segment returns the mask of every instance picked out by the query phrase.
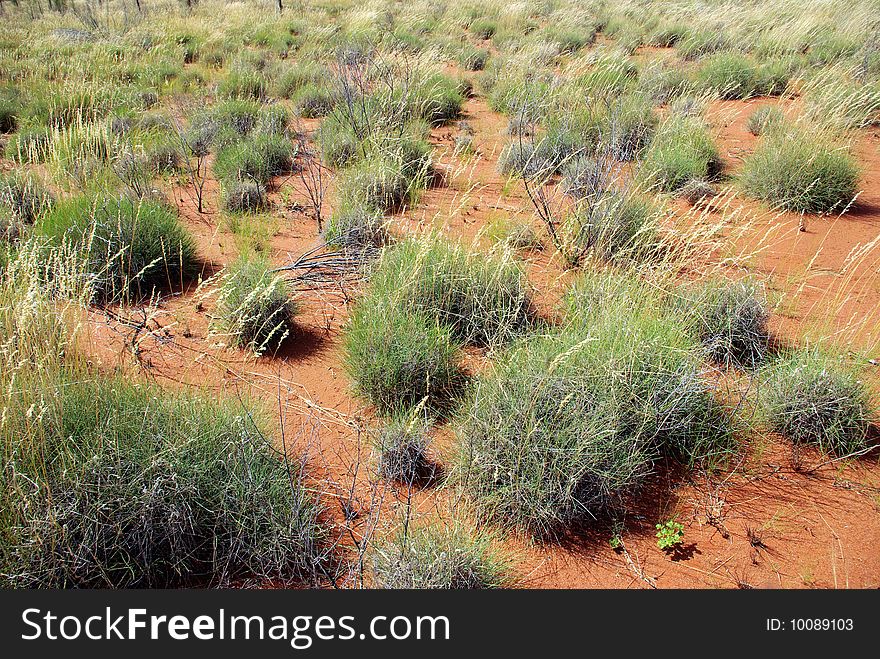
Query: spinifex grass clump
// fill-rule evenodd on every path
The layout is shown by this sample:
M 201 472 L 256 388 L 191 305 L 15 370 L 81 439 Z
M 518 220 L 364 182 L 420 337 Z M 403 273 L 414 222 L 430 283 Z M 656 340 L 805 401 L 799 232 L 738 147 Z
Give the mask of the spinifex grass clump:
M 739 99 L 747 97 L 755 93 L 760 88 L 760 77 L 758 68 L 747 56 L 736 53 L 718 53 L 706 59 L 699 69 L 696 77 L 698 84 L 707 89 L 718 93 L 721 98 L 728 99 Z
M 531 306 L 524 274 L 511 256 L 488 257 L 469 253 L 461 247 L 435 238 L 409 240 L 396 245 L 386 253 L 372 277 L 372 290 L 374 295 L 393 301 L 395 305 L 420 312 L 451 331 L 456 340 L 473 345 L 490 346 L 508 341 L 530 325 Z
M 291 297 L 287 283 L 281 274 L 272 272 L 266 259 L 241 257 L 228 268 L 221 283 L 217 303 L 218 325 L 232 344 L 252 351 L 258 355 L 268 352 L 274 352 L 292 332 L 296 306 Z
M 357 392 L 371 402 L 382 415 L 406 411 L 421 404 L 432 413 L 444 413 L 448 411 L 464 385 L 465 378 L 458 364 L 460 347 L 452 338 L 448 329 L 437 324 L 436 320 L 415 310 L 395 304 L 395 300 L 374 291 L 356 305 L 352 313 L 344 338 L 344 364 Z
M 764 359 L 768 349 L 770 337 L 768 326 L 769 313 L 765 294 L 761 286 L 749 280 L 733 281 L 709 281 L 682 289 L 672 295 L 671 300 L 677 316 L 685 321 L 691 333 L 701 342 L 708 358 L 723 364 L 750 368 L 760 364 Z
M 747 121 L 746 126 L 750 133 L 757 136 L 762 135 L 779 126 L 784 122 L 784 114 L 778 107 L 764 105 L 758 108 L 750 115 Z
M 378 471 L 383 478 L 406 485 L 420 485 L 430 482 L 436 474 L 437 467 L 428 454 L 429 440 L 429 425 L 426 419 L 416 411 L 415 413 L 400 413 L 391 418 L 378 432 L 374 444 L 377 453 Z
M 644 158 L 643 169 L 647 176 L 648 182 L 655 185 L 662 191 L 675 191 L 692 179 L 708 179 L 718 174 L 721 169 L 720 155 L 705 125 L 698 119 L 692 117 L 673 115 L 660 126 Z
M 823 450 L 838 455 L 847 455 L 866 447 L 870 427 L 874 414 L 870 391 L 855 369 L 837 358 L 813 349 L 805 349 L 785 354 L 767 368 L 767 387 L 764 400 L 767 418 L 771 429 L 800 444 L 815 444 Z
M 843 148 L 834 146 L 821 136 L 812 136 L 802 129 L 778 129 L 764 137 L 753 154 L 746 159 L 741 174 L 741 184 L 748 194 L 776 206 L 797 212 L 822 213 L 844 210 L 853 200 L 858 188 L 859 170 L 852 156 Z
M 272 177 L 290 170 L 293 160 L 293 148 L 289 139 L 282 135 L 260 134 L 227 146 L 218 152 L 214 167 L 215 174 L 221 180 L 230 182 L 239 181 L 250 181 L 265 185 Z
M 581 199 L 572 212 L 565 220 L 561 230 L 562 237 L 567 246 L 566 251 L 575 262 L 580 261 L 580 256 L 589 252 L 604 260 L 638 260 L 648 257 L 657 245 L 657 227 L 658 211 L 644 197 L 624 191 L 606 191 L 606 192 Z
M 324 239 L 328 244 L 352 253 L 362 253 L 382 247 L 389 239 L 388 233 L 385 228 L 381 212 L 358 205 L 348 207 L 343 207 L 336 210 L 330 218 L 324 233 Z
M 299 481 L 297 468 L 291 469 L 279 458 L 250 414 L 233 401 L 207 401 L 190 394 L 175 393 L 117 378 L 108 380 L 82 373 L 60 375 L 53 383 L 44 380 L 12 402 L 2 433 L 4 470 L 3 495 L 4 540 L 0 555 L 2 581 L 8 585 L 30 587 L 165 587 L 225 585 L 245 579 L 290 580 L 309 576 L 313 570 L 319 536 L 315 505 Z
M 492 538 L 484 532 L 474 536 L 457 525 L 449 527 L 431 526 L 420 526 L 415 528 L 411 525 L 407 534 L 401 531 L 387 541 L 378 543 L 371 557 L 374 587 L 390 589 L 476 589 L 499 588 L 511 585 L 510 564 L 494 549 Z
M 166 289 L 186 282 L 194 275 L 198 267 L 195 241 L 170 208 L 156 201 L 83 195 L 59 202 L 34 225 L 38 235 L 48 239 L 56 247 L 64 243 L 73 244 L 85 254 L 93 278 L 96 296 L 105 301 L 130 293 L 139 296 L 149 295 L 156 289 Z
M 571 324 L 564 332 L 522 340 L 500 359 L 493 372 L 477 381 L 456 425 L 459 439 L 458 475 L 485 519 L 541 537 L 553 536 L 586 522 L 633 494 L 652 470 L 653 461 L 664 453 L 678 456 L 687 462 L 723 459 L 733 448 L 729 419 L 701 375 L 696 349 L 673 320 L 660 315 L 644 302 L 653 298 L 644 286 L 631 285 L 600 276 L 581 285 L 570 298 Z
M 23 172 L 13 172 L 5 175 L 0 175 L 0 207 L 6 207 L 14 218 L 25 224 L 32 224 L 41 214 L 49 209 L 55 200 L 40 180 L 31 174 Z

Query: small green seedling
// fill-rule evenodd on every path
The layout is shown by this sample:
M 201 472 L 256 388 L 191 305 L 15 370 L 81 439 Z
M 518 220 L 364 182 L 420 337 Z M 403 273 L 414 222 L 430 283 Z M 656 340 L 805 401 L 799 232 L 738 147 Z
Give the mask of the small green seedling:
M 684 528 L 682 524 L 673 519 L 661 524 L 656 525 L 657 532 L 656 537 L 658 538 L 657 545 L 661 550 L 668 551 L 672 549 L 683 542 L 684 532 Z

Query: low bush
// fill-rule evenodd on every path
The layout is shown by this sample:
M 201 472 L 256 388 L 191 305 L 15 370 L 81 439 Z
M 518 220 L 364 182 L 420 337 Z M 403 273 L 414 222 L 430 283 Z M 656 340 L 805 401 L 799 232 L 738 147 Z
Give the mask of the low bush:
M 324 239 L 328 244 L 342 249 L 348 252 L 362 253 L 368 250 L 383 247 L 389 239 L 381 213 L 375 210 L 359 206 L 337 208 L 330 218 L 324 233 Z
M 760 81 L 758 67 L 747 56 L 737 53 L 717 53 L 705 59 L 697 73 L 696 78 L 698 85 L 707 90 L 717 92 L 721 99 L 741 99 L 753 95 L 758 90 Z
M 199 270 L 195 242 L 173 211 L 157 201 L 82 195 L 59 202 L 39 219 L 35 227 L 37 234 L 57 246 L 67 241 L 85 253 L 98 297 L 106 301 L 128 293 L 141 297 L 149 295 L 156 289 L 165 289 L 187 282 Z
M 848 366 L 840 359 L 813 349 L 804 349 L 786 354 L 768 367 L 764 404 L 770 428 L 797 443 L 818 445 L 821 449 L 840 456 L 852 453 L 865 447 L 874 412 L 869 388 L 860 378 L 856 370 Z
M 700 179 L 692 179 L 679 189 L 678 196 L 684 199 L 693 206 L 705 204 L 715 198 L 718 194 L 718 190 L 710 182 Z
M 509 587 L 512 582 L 509 563 L 493 547 L 492 538 L 484 532 L 474 536 L 456 525 L 448 527 L 419 526 L 378 544 L 371 557 L 373 586 L 388 589 L 483 589 Z
M 747 194 L 776 206 L 797 212 L 824 213 L 843 210 L 855 198 L 859 177 L 859 170 L 852 156 L 845 150 L 831 145 L 820 136 L 814 137 L 801 130 L 786 130 L 781 128 L 764 137 L 752 155 L 746 158 L 740 177 L 741 185 Z
M 415 118 L 422 119 L 433 125 L 442 125 L 454 120 L 459 117 L 464 99 L 459 82 L 452 78 L 442 75 L 433 75 L 419 81 L 408 100 Z
M 451 330 L 453 337 L 464 343 L 489 346 L 506 342 L 529 327 L 532 321 L 531 304 L 526 282 L 521 269 L 511 256 L 492 258 L 469 253 L 462 248 L 437 239 L 427 238 L 419 241 L 407 240 L 395 245 L 384 254 L 371 279 L 373 290 L 399 307 L 411 309 L 426 315 L 436 323 Z
M 379 158 L 371 160 L 365 160 L 341 172 L 337 179 L 336 192 L 341 206 L 358 206 L 383 212 L 389 211 L 400 207 L 413 196 L 418 189 L 403 171 L 402 164 L 387 158 Z
M 692 179 L 710 179 L 719 173 L 721 169 L 720 155 L 705 125 L 698 119 L 680 116 L 672 116 L 661 125 L 644 157 L 643 170 L 646 174 L 649 183 L 655 185 L 662 191 L 675 191 Z
M 54 202 L 53 197 L 40 180 L 30 173 L 16 171 L 5 175 L 0 175 L 0 207 L 7 207 L 14 218 L 26 224 L 33 224 L 40 215 L 49 209 Z
M 339 111 L 333 111 L 322 122 L 317 134 L 317 141 L 320 146 L 324 162 L 330 167 L 339 168 L 350 164 L 363 154 L 364 147 L 356 134 L 351 129 Z
M 18 126 L 20 116 L 22 109 L 21 103 L 17 93 L 10 89 L 0 88 L 0 133 L 10 133 L 15 131 Z
M 252 351 L 258 355 L 268 352 L 274 353 L 293 330 L 293 321 L 297 308 L 291 297 L 291 292 L 282 274 L 272 272 L 270 265 L 265 259 L 240 257 L 228 267 L 220 285 L 217 301 L 217 326 L 231 344 Z
M 569 246 L 567 251 L 576 253 L 591 252 L 599 258 L 607 260 L 641 259 L 646 257 L 657 244 L 656 221 L 658 214 L 652 204 L 640 196 L 623 192 L 611 191 L 594 197 L 582 199 L 576 206 L 574 212 L 566 218 L 561 229 L 565 241 Z
M 436 474 L 437 468 L 428 454 L 429 440 L 429 425 L 420 413 L 396 414 L 378 430 L 374 443 L 378 461 L 378 472 L 385 479 L 410 486 L 430 483 Z
M 299 90 L 310 85 L 321 85 L 329 79 L 329 72 L 326 67 L 314 62 L 298 62 L 291 64 L 286 64 L 282 72 L 275 77 L 275 95 L 282 98 L 292 99 Z
M 470 71 L 482 71 L 485 67 L 490 55 L 487 49 L 476 47 L 466 43 L 461 45 L 455 54 L 455 58 L 464 69 Z
M 227 146 L 220 150 L 214 164 L 214 171 L 217 178 L 225 182 L 250 181 L 265 185 L 272 177 L 290 170 L 293 163 L 293 148 L 290 140 L 282 136 L 260 134 L 246 140 Z
M 216 126 L 217 134 L 230 131 L 240 137 L 248 134 L 255 128 L 259 120 L 261 112 L 261 105 L 253 100 L 241 99 L 229 99 L 216 104 L 202 120 L 210 119 Z
M 690 77 L 685 69 L 678 67 L 653 65 L 643 69 L 639 76 L 638 90 L 647 95 L 655 105 L 665 105 L 677 97 L 693 91 L 694 84 Z
M 491 38 L 497 30 L 497 21 L 487 17 L 480 17 L 472 21 L 468 27 L 468 29 L 476 38 L 485 40 Z
M 642 287 L 634 287 L 638 297 L 620 294 L 628 288 L 614 285 L 597 292 L 604 279 L 598 277 L 588 285 L 582 284 L 569 299 L 571 325 L 562 333 L 533 337 L 513 345 L 488 375 L 478 380 L 455 425 L 459 443 L 456 473 L 484 519 L 543 538 L 554 537 L 593 519 L 631 497 L 649 475 L 654 460 L 665 452 L 688 461 L 721 460 L 734 448 L 728 417 L 703 379 L 693 347 L 674 321 L 649 312 L 643 300 L 653 297 Z
M 193 394 L 171 392 L 120 378 L 106 379 L 69 373 L 19 396 L 8 410 L 3 432 L 3 462 L 9 473 L 2 486 L 5 527 L 0 557 L 1 581 L 10 586 L 48 588 L 228 586 L 256 580 L 287 583 L 299 579 L 313 579 L 321 536 L 316 505 L 299 480 L 297 468 L 291 470 L 277 454 L 250 413 L 232 401 L 217 400 L 209 402 Z M 35 404 L 41 411 L 39 418 L 31 417 Z
M 257 181 L 243 181 L 235 180 L 225 184 L 223 191 L 223 205 L 226 210 L 233 213 L 256 213 L 268 207 L 269 201 L 264 186 Z
M 308 84 L 299 88 L 291 97 L 294 104 L 294 110 L 298 116 L 305 118 L 315 118 L 322 117 L 331 112 L 335 104 L 335 96 L 332 92 L 321 86 L 314 84 Z
M 427 315 L 395 304 L 393 300 L 374 291 L 355 306 L 346 329 L 344 339 L 344 365 L 358 393 L 372 403 L 380 414 L 392 414 L 409 410 L 420 404 L 432 413 L 447 413 L 464 385 L 464 376 L 458 365 L 459 348 L 448 330 Z
M 671 298 L 672 307 L 677 311 L 676 316 L 684 322 L 694 337 L 701 342 L 708 358 L 723 364 L 751 368 L 760 364 L 767 354 L 770 338 L 768 326 L 769 316 L 764 290 L 756 282 L 745 280 L 732 282 L 711 280 L 679 290 Z
M 621 161 L 631 161 L 637 159 L 649 143 L 657 125 L 657 120 L 650 105 L 644 97 L 632 93 L 621 97 L 611 104 L 600 125 L 600 138 L 608 155 Z
M 255 71 L 239 70 L 234 69 L 228 73 L 218 86 L 218 94 L 221 98 L 232 99 L 248 99 L 259 100 L 265 97 L 268 84 L 266 78 L 260 73 Z
M 750 115 L 746 123 L 746 128 L 754 135 L 759 136 L 777 127 L 783 125 L 784 119 L 784 114 L 778 107 L 764 105 L 758 108 Z

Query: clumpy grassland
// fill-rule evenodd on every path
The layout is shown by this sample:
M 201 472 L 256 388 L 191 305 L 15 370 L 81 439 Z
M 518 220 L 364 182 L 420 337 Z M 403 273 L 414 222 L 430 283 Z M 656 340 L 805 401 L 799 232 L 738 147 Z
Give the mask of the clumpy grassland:
M 69 0 L 49 3 L 23 0 L 0 5 L 0 585 L 8 587 L 366 587 L 393 588 L 878 586 L 878 404 L 880 397 L 880 41 L 875 0 L 813 2 L 641 1 L 304 0 Z

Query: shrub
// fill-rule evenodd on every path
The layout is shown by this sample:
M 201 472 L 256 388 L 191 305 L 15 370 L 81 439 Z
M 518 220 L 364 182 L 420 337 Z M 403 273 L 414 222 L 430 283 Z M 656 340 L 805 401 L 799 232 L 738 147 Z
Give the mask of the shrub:
M 249 99 L 260 100 L 265 96 L 267 88 L 267 82 L 265 76 L 255 71 L 231 70 L 221 82 L 218 87 L 218 94 L 221 98 L 232 99 Z
M 459 441 L 458 476 L 484 519 L 506 527 L 519 529 L 539 537 L 552 537 L 591 520 L 632 495 L 650 472 L 653 460 L 664 450 L 692 460 L 723 455 L 732 447 L 727 419 L 701 377 L 687 344 L 672 322 L 624 311 L 621 306 L 610 302 L 601 314 L 593 316 L 589 331 L 569 330 L 562 334 L 535 337 L 514 345 L 490 375 L 478 381 L 455 427 Z
M 466 43 L 458 49 L 455 56 L 458 62 L 465 70 L 472 71 L 482 71 L 485 67 L 490 55 L 489 50 L 476 47 Z
M 798 69 L 797 60 L 790 58 L 767 60 L 758 67 L 754 91 L 755 95 L 778 96 L 784 93 L 793 75 Z
M 342 117 L 341 112 L 335 111 L 329 114 L 322 122 L 317 134 L 317 140 L 320 146 L 323 159 L 328 166 L 338 168 L 351 163 L 363 152 L 361 142 Z
M 706 203 L 717 196 L 718 192 L 714 186 L 707 181 L 700 179 L 691 179 L 678 192 L 679 196 L 684 199 L 693 206 Z
M 224 147 L 218 154 L 213 168 L 216 175 L 221 181 L 252 181 L 264 185 L 274 176 L 290 170 L 293 163 L 293 148 L 291 142 L 283 136 L 261 135 Z
M 299 117 L 312 118 L 322 117 L 328 114 L 333 108 L 335 104 L 335 97 L 332 92 L 320 86 L 313 84 L 307 84 L 298 89 L 292 97 L 294 104 L 295 111 Z
M 555 27 L 548 27 L 543 32 L 543 38 L 549 42 L 559 44 L 559 50 L 561 54 L 573 54 L 586 46 L 593 44 L 596 38 L 596 30 L 583 27 L 574 28 L 566 26 L 559 26 Z
M 508 255 L 497 259 L 469 253 L 460 247 L 436 239 L 426 239 L 421 241 L 404 241 L 387 250 L 372 277 L 372 286 L 383 297 L 395 300 L 396 305 L 426 315 L 436 323 L 451 330 L 452 336 L 464 343 L 489 346 L 508 341 L 529 327 L 531 320 L 531 305 L 524 276 L 519 266 Z
M 233 345 L 250 350 L 259 356 L 265 352 L 275 352 L 292 331 L 296 307 L 291 298 L 287 283 L 281 274 L 271 272 L 270 265 L 265 259 L 241 257 L 228 267 L 220 286 L 217 302 L 218 326 Z
M 786 354 L 768 368 L 768 386 L 764 402 L 770 428 L 797 443 L 816 444 L 823 450 L 839 455 L 847 455 L 866 446 L 873 413 L 869 390 L 855 370 L 844 365 L 841 360 L 814 349 L 806 349 Z
M 502 217 L 494 219 L 487 227 L 487 235 L 493 242 L 514 250 L 527 251 L 541 251 L 544 246 L 540 238 L 529 223 L 517 221 Z
M 502 174 L 515 176 L 529 179 L 550 176 L 555 170 L 557 165 L 547 158 L 546 151 L 540 148 L 540 143 L 525 141 L 513 141 L 506 145 L 499 156 L 497 167 Z
M 615 191 L 584 199 L 575 208 L 574 212 L 566 218 L 562 231 L 565 241 L 580 252 L 589 251 L 606 260 L 644 257 L 656 244 L 656 210 L 647 200 L 635 195 Z
M 693 83 L 686 70 L 677 67 L 663 66 L 649 66 L 640 73 L 638 89 L 649 97 L 655 105 L 665 105 L 675 98 L 692 91 Z
M 476 589 L 503 588 L 511 584 L 509 563 L 493 549 L 491 536 L 482 531 L 479 535 L 472 535 L 456 525 L 451 527 L 422 526 L 412 529 L 378 545 L 373 553 L 371 563 L 375 587 L 390 589 Z
M 5 89 L 0 89 L 0 133 L 10 133 L 16 130 L 18 126 L 18 119 L 21 112 L 21 104 L 17 94 L 11 90 Z
M 26 224 L 32 224 L 44 212 L 49 209 L 54 202 L 52 195 L 39 180 L 29 173 L 13 172 L 7 175 L 0 175 L 0 207 L 6 206 L 16 219 Z
M 643 97 L 631 94 L 620 98 L 611 105 L 600 128 L 602 140 L 610 156 L 622 161 L 632 161 L 639 157 L 643 150 L 647 146 L 656 127 L 657 121 L 652 109 Z
M 260 116 L 261 110 L 260 104 L 252 100 L 240 99 L 230 99 L 221 102 L 214 106 L 207 117 L 216 123 L 218 134 L 227 131 L 232 131 L 239 136 L 244 136 L 251 132 L 257 124 Z
M 86 255 L 98 298 L 109 300 L 120 294 L 132 293 L 139 297 L 150 295 L 154 289 L 165 289 L 188 281 L 198 270 L 195 242 L 171 209 L 156 201 L 81 195 L 58 203 L 36 223 L 36 232 L 57 246 L 65 242 L 74 245 Z
M 290 136 L 289 126 L 290 120 L 290 114 L 281 104 L 271 104 L 265 106 L 260 110 L 255 130 L 260 134 L 264 136 L 282 137 L 287 138 Z
M 713 29 L 690 30 L 685 36 L 676 43 L 676 47 L 683 59 L 688 60 L 693 60 L 698 59 L 704 56 L 724 49 L 728 47 L 729 43 L 728 37 L 720 31 Z
M 564 193 L 577 201 L 595 199 L 604 194 L 610 186 L 614 171 L 614 165 L 607 159 L 590 157 L 582 155 L 571 159 L 563 165 L 561 186 Z
M 820 213 L 841 210 L 852 201 L 857 191 L 859 171 L 854 159 L 844 150 L 831 146 L 820 137 L 812 137 L 800 130 L 777 130 L 763 138 L 753 154 L 746 159 L 741 174 L 741 183 L 747 194 L 777 206 L 797 212 Z
M 268 207 L 268 200 L 265 189 L 259 182 L 235 180 L 224 185 L 223 203 L 225 210 L 234 213 L 256 213 Z
M 332 214 L 324 233 L 324 239 L 330 245 L 344 249 L 345 251 L 361 253 L 368 250 L 381 247 L 387 242 L 389 238 L 380 212 L 361 206 L 352 206 L 338 209 Z
M 468 30 L 476 37 L 484 40 L 489 39 L 494 35 L 497 30 L 497 22 L 491 18 L 485 17 L 477 18 L 470 23 Z
M 782 112 L 779 108 L 765 105 L 758 108 L 750 115 L 747 121 L 746 126 L 750 133 L 757 136 L 761 135 L 776 127 L 781 126 L 784 120 L 784 116 Z
M 415 192 L 415 188 L 402 170 L 401 164 L 384 158 L 363 161 L 347 169 L 338 176 L 336 191 L 341 206 L 358 206 L 384 212 L 400 207 Z
M 209 402 L 189 393 L 175 393 L 117 378 L 106 380 L 73 373 L 61 376 L 55 384 L 19 396 L 8 411 L 3 447 L 9 477 L 2 482 L 9 520 L 0 554 L 0 570 L 7 585 L 23 587 L 142 587 L 227 586 L 254 579 L 287 582 L 313 574 L 321 534 L 316 521 L 317 509 L 293 470 L 280 460 L 249 412 L 225 400 Z M 29 414 L 35 403 L 42 411 L 38 419 Z
M 433 75 L 419 82 L 416 86 L 409 101 L 415 117 L 427 121 L 433 125 L 443 125 L 459 117 L 464 99 L 459 83 L 450 77 L 441 75 Z
M 698 84 L 704 88 L 718 93 L 721 98 L 730 99 L 739 99 L 747 97 L 755 93 L 759 84 L 759 72 L 755 64 L 747 56 L 737 53 L 718 53 L 706 59 L 697 73 L 696 79 Z
M 432 412 L 443 413 L 448 410 L 464 384 L 463 374 L 457 364 L 459 349 L 448 330 L 425 314 L 395 305 L 380 293 L 374 292 L 357 304 L 352 313 L 344 338 L 344 364 L 357 392 L 371 402 L 380 414 L 391 414 L 406 411 L 420 404 Z
M 672 116 L 660 126 L 644 158 L 644 168 L 649 182 L 656 185 L 663 191 L 675 191 L 692 179 L 698 178 L 703 179 L 711 178 L 721 171 L 721 160 L 717 149 L 703 122 L 689 117 Z
M 677 310 L 677 317 L 684 319 L 691 333 L 701 342 L 708 357 L 723 364 L 744 367 L 754 367 L 763 361 L 767 353 L 770 336 L 768 328 L 769 314 L 763 289 L 753 281 L 742 280 L 737 282 L 719 281 L 708 281 L 677 293 L 672 299 L 673 308 Z
M 18 163 L 32 163 L 43 162 L 48 158 L 53 134 L 50 128 L 36 128 L 34 129 L 22 130 L 12 135 L 5 148 L 6 157 Z
M 297 62 L 286 66 L 284 70 L 275 78 L 275 93 L 278 97 L 292 99 L 301 88 L 311 85 L 322 85 L 329 77 L 329 72 L 326 67 L 314 62 Z
M 429 438 L 428 436 L 429 426 L 419 413 L 396 414 L 379 431 L 375 440 L 375 447 L 378 457 L 378 470 L 380 475 L 388 480 L 408 485 L 427 484 L 434 478 L 437 468 L 428 455 Z

